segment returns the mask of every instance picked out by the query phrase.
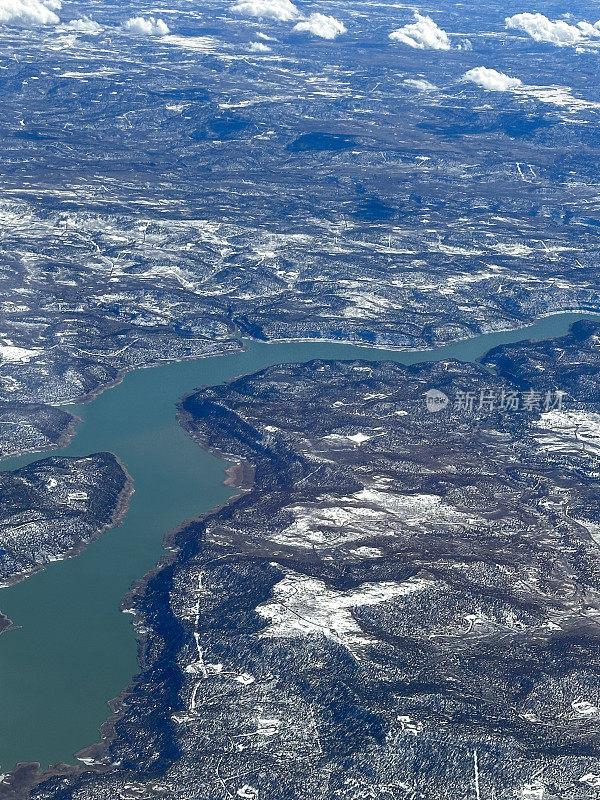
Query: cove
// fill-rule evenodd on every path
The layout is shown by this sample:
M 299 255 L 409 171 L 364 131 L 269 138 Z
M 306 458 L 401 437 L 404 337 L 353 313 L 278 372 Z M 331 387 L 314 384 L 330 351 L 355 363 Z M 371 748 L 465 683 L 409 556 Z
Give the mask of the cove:
M 390 360 L 406 364 L 452 358 L 473 362 L 494 346 L 529 339 L 543 339 L 564 335 L 572 322 L 585 318 L 600 322 L 600 316 L 582 313 L 551 315 L 528 327 L 512 331 L 488 334 L 427 351 L 394 351 L 317 341 L 265 343 L 246 341 L 245 352 L 161 365 L 128 373 L 120 384 L 103 393 L 87 404 L 67 407 L 82 420 L 67 448 L 5 460 L 0 469 L 11 470 L 52 454 L 82 456 L 101 451 L 111 451 L 121 459 L 134 481 L 135 491 L 122 526 L 107 532 L 75 558 L 49 564 L 44 571 L 0 592 L 0 609 L 17 626 L 0 635 L 0 771 L 8 771 L 18 762 L 39 762 L 43 768 L 58 761 L 76 763 L 73 753 L 99 740 L 99 727 L 109 715 L 107 701 L 119 694 L 136 672 L 136 641 L 130 618 L 118 609 L 131 584 L 155 566 L 162 553 L 162 539 L 169 530 L 226 502 L 236 492 L 223 484 L 227 463 L 204 451 L 192 441 L 176 421 L 176 402 L 197 386 L 218 384 L 271 365 L 325 359 Z

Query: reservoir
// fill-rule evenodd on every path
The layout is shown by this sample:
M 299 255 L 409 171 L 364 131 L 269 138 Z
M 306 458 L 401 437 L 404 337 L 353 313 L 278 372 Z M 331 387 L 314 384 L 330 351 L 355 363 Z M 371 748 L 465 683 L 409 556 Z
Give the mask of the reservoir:
M 169 530 L 224 503 L 235 491 L 222 484 L 228 464 L 199 448 L 176 422 L 176 401 L 200 385 L 216 385 L 271 365 L 325 359 L 390 360 L 406 364 L 443 359 L 475 360 L 497 345 L 529 339 L 543 339 L 563 335 L 573 321 L 584 318 L 600 321 L 600 317 L 581 313 L 547 316 L 534 325 L 514 331 L 484 335 L 428 351 L 392 351 L 325 342 L 270 343 L 246 342 L 247 351 L 234 354 L 167 364 L 128 373 L 120 384 L 86 404 L 67 408 L 82 419 L 69 446 L 51 453 L 81 457 L 104 450 L 117 454 L 133 479 L 135 491 L 122 526 L 107 532 L 75 558 L 49 564 L 44 571 L 0 592 L 0 609 L 16 626 L 0 636 L 0 772 L 10 770 L 17 762 L 38 761 L 43 768 L 58 761 L 76 763 L 73 753 L 99 740 L 99 727 L 109 715 L 107 702 L 121 692 L 136 672 L 136 641 L 130 618 L 118 609 L 131 584 L 155 566 L 162 553 L 162 539 Z M 48 451 L 2 462 L 0 469 L 11 470 L 52 454 Z

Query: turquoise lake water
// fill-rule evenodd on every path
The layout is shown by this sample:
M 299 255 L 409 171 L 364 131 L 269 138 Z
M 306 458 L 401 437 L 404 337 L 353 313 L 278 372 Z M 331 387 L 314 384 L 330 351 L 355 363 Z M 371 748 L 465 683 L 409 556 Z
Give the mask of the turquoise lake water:
M 175 402 L 198 386 L 219 384 L 270 365 L 308 361 L 316 358 L 390 360 L 405 364 L 442 359 L 476 360 L 496 345 L 532 338 L 541 339 L 563 335 L 574 320 L 600 317 L 582 314 L 561 314 L 544 318 L 526 329 L 485 335 L 429 351 L 402 352 L 323 342 L 271 343 L 247 342 L 248 349 L 242 353 L 162 365 L 129 373 L 122 382 L 87 404 L 67 407 L 82 419 L 68 448 L 3 461 L 0 468 L 8 471 L 52 454 L 82 456 L 101 451 L 112 451 L 123 461 L 136 488 L 123 524 L 103 535 L 76 558 L 52 563 L 45 570 L 12 587 L 0 591 L 0 609 L 17 626 L 0 636 L 0 766 L 7 771 L 18 762 L 37 761 L 44 767 L 61 760 L 76 764 L 73 753 L 99 740 L 99 727 L 109 715 L 107 701 L 119 694 L 136 672 L 136 640 L 130 617 L 118 609 L 131 584 L 152 569 L 162 554 L 162 537 L 185 520 L 196 517 L 225 502 L 233 492 L 223 484 L 227 464 L 198 447 L 177 423 Z

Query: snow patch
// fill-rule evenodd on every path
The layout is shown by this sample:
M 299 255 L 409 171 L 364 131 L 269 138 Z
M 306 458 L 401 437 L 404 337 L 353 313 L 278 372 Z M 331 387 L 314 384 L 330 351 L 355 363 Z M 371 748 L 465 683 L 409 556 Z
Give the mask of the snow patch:
M 42 352 L 40 349 L 29 349 L 7 344 L 0 344 L 0 360 L 3 362 L 22 363 L 26 363 L 30 361 Z
M 600 414 L 586 411 L 562 411 L 554 410 L 542 414 L 540 419 L 535 421 L 532 433 L 535 439 L 542 448 L 548 451 L 563 453 L 585 452 L 600 456 Z
M 270 623 L 261 633 L 261 637 L 288 638 L 303 636 L 322 635 L 336 641 L 350 649 L 355 646 L 368 644 L 373 638 L 363 632 L 352 614 L 352 608 L 376 605 L 398 597 L 425 590 L 432 582 L 415 577 L 403 582 L 387 582 L 365 583 L 352 590 L 340 591 L 330 588 L 321 580 L 287 570 L 285 576 L 274 588 L 272 598 L 257 607 L 257 612 Z

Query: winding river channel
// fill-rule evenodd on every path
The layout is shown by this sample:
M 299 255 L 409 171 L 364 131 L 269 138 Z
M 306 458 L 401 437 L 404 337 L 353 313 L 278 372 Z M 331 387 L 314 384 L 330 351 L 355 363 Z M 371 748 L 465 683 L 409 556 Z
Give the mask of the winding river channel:
M 194 518 L 225 502 L 234 492 L 223 483 L 228 464 L 199 448 L 176 422 L 176 401 L 196 387 L 219 384 L 270 365 L 324 359 L 390 360 L 406 364 L 443 359 L 475 360 L 496 345 L 528 339 L 545 339 L 565 334 L 572 322 L 585 317 L 600 321 L 598 316 L 576 313 L 547 316 L 531 326 L 513 331 L 485 335 L 432 350 L 405 352 L 366 348 L 326 342 L 264 343 L 248 342 L 246 352 L 161 365 L 128 373 L 122 382 L 87 404 L 67 407 L 82 420 L 70 444 L 63 449 L 6 460 L 0 468 L 9 471 L 52 454 L 80 456 L 110 450 L 121 459 L 133 479 L 135 490 L 122 526 L 105 533 L 76 558 L 52 563 L 42 572 L 0 592 L 0 608 L 16 625 L 0 636 L 0 766 L 7 771 L 18 762 L 37 761 L 44 767 L 61 760 L 76 764 L 73 753 L 99 739 L 99 727 L 109 714 L 107 701 L 117 695 L 136 673 L 136 641 L 130 617 L 120 612 L 120 604 L 132 583 L 154 567 L 161 555 L 163 535 L 187 519 Z

